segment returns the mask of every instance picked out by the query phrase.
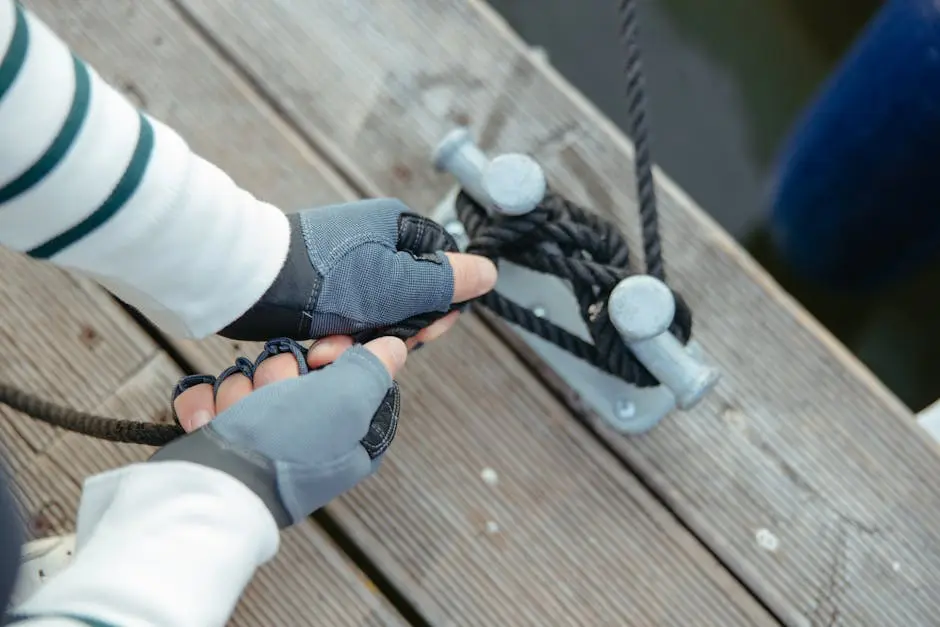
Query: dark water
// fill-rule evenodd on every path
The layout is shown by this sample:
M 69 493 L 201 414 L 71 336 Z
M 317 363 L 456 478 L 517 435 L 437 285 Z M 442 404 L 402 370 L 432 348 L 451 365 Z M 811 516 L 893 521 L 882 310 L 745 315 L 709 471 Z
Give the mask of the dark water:
M 650 104 L 654 156 L 660 165 L 759 260 L 773 275 L 915 411 L 940 397 L 940 331 L 934 330 L 940 320 L 940 297 L 929 296 L 940 291 L 940 267 L 880 294 L 857 296 L 830 293 L 791 276 L 775 255 L 764 227 L 766 211 L 765 193 L 775 154 L 799 113 L 880 4 L 880 0 L 640 0 L 641 36 Z M 622 54 L 616 36 L 616 0 L 489 0 L 530 44 L 544 47 L 553 65 L 623 129 L 626 120 L 621 72 Z

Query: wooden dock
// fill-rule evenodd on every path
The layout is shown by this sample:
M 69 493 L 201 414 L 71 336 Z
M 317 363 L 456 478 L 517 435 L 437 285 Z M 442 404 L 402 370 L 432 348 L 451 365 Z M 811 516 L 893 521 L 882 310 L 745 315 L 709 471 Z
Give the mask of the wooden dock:
M 700 408 L 669 419 L 644 437 L 620 437 L 578 408 L 544 366 L 507 344 L 500 324 L 468 314 L 450 335 L 411 358 L 402 382 L 405 408 L 398 437 L 380 473 L 286 536 L 281 555 L 255 579 L 232 621 L 237 625 L 612 625 L 900 625 L 936 625 L 940 609 L 940 451 L 903 405 L 797 304 L 665 176 L 660 176 L 661 217 L 671 280 L 696 312 L 695 337 L 723 371 L 722 383 Z M 367 195 L 399 196 L 417 210 L 430 211 L 453 184 L 430 167 L 429 153 L 438 140 L 457 124 L 470 124 L 485 151 L 529 151 L 544 165 L 553 185 L 569 197 L 610 214 L 635 234 L 631 147 L 623 135 L 522 42 L 482 0 L 146 0 L 26 0 L 30 7 L 105 77 L 250 190 L 288 210 Z M 258 347 L 217 340 L 175 343 L 169 353 L 98 286 L 4 251 L 0 317 L 0 377 L 74 407 L 130 417 L 167 420 L 169 391 L 185 367 L 216 373 L 241 352 L 254 357 Z M 32 538 L 71 530 L 83 476 L 146 457 L 148 448 L 106 443 L 51 430 L 2 407 L 0 456 L 9 461 Z M 499 480 L 482 480 L 487 468 Z

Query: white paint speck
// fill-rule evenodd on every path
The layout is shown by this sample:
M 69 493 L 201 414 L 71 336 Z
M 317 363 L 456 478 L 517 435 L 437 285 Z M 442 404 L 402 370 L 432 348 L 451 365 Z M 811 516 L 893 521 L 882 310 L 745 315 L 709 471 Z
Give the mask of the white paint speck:
M 499 478 L 495 470 L 491 468 L 484 468 L 480 474 L 481 478 L 487 485 L 494 486 L 498 483 Z
M 760 529 L 755 533 L 755 538 L 759 546 L 764 549 L 773 552 L 777 550 L 779 546 L 779 540 L 769 529 Z
M 494 534 L 499 532 L 499 525 L 494 521 L 487 521 L 485 526 L 485 530 L 487 534 Z

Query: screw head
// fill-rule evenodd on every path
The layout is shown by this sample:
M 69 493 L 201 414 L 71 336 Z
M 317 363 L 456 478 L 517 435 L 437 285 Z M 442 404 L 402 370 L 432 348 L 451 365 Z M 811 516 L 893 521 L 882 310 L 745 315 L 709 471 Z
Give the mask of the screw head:
M 541 167 L 536 161 L 527 155 L 513 153 L 499 156 L 491 161 L 484 172 L 482 180 L 483 188 L 497 210 L 508 215 L 522 215 L 535 209 L 545 196 L 547 188 L 546 180 Z
M 632 418 L 636 415 L 636 405 L 631 401 L 624 399 L 619 399 L 615 402 L 614 411 L 618 419 L 623 420 L 628 420 Z

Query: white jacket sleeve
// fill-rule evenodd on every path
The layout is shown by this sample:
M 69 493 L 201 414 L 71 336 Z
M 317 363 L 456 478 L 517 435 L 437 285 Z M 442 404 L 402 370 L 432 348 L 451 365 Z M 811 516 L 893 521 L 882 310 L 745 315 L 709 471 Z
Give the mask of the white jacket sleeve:
M 168 333 L 178 337 L 202 337 L 213 334 L 245 312 L 271 285 L 285 260 L 289 243 L 289 226 L 283 212 L 239 188 L 224 172 L 193 153 L 178 133 L 141 112 L 72 53 L 40 20 L 11 0 L 0 0 L 0 244 L 93 278 Z
M 186 462 L 159 462 L 132 465 L 88 478 L 80 505 L 76 536 L 76 551 L 72 564 L 40 587 L 36 594 L 10 613 L 25 625 L 84 625 L 132 627 L 211 627 L 225 624 L 256 568 L 276 555 L 279 543 L 278 526 L 262 501 L 242 483 L 219 471 Z

